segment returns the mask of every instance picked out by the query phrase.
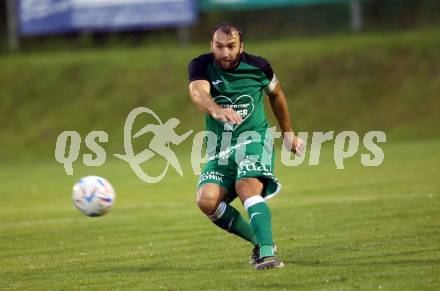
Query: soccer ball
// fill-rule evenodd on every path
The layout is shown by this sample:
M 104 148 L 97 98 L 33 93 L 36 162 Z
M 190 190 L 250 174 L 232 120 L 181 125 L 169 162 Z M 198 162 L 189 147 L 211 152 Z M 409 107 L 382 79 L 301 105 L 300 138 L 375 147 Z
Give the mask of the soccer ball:
M 109 212 L 112 207 L 115 200 L 115 193 L 114 189 L 110 183 L 105 179 L 101 177 L 95 176 L 89 176 L 82 178 L 73 186 L 73 190 L 72 197 L 74 205 L 83 213 L 88 216 L 101 216 Z

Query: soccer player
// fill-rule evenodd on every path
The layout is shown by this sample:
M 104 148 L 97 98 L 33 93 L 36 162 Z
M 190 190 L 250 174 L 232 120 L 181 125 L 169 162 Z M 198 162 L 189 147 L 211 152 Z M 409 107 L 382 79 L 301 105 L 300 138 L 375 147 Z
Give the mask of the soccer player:
M 208 216 L 216 225 L 252 243 L 254 247 L 250 261 L 257 270 L 283 267 L 284 265 L 275 255 L 275 249 L 272 237 L 271 211 L 265 201 L 276 195 L 280 189 L 280 185 L 273 174 L 273 142 L 264 110 L 264 95 L 268 96 L 272 109 L 284 135 L 284 145 L 300 156 L 304 150 L 304 142 L 294 135 L 289 116 L 286 98 L 268 61 L 262 58 L 244 52 L 243 35 L 239 28 L 232 24 L 224 23 L 219 25 L 213 30 L 211 40 L 211 53 L 201 55 L 193 59 L 189 65 L 189 90 L 192 100 L 205 115 L 206 129 L 216 135 L 214 146 L 208 146 L 209 159 L 201 174 L 197 188 L 197 203 L 202 212 Z M 229 203 L 238 196 L 249 215 L 249 222 Z

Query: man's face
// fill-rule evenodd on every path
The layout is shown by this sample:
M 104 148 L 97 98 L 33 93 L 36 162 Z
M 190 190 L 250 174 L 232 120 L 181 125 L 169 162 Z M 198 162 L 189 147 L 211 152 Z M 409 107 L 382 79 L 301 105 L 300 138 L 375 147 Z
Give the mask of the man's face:
M 216 31 L 211 42 L 211 49 L 214 55 L 216 61 L 222 69 L 227 70 L 231 69 L 235 66 L 238 61 L 239 56 L 243 51 L 243 45 L 240 41 L 240 38 L 238 32 L 234 31 L 230 34 L 226 34 L 220 31 Z

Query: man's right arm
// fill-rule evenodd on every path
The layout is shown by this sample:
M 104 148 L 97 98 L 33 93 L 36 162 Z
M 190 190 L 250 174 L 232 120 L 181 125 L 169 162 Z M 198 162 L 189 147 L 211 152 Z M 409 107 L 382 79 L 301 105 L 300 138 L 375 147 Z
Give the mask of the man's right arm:
M 221 121 L 234 124 L 238 124 L 242 122 L 241 116 L 235 111 L 231 108 L 223 108 L 214 102 L 210 94 L 210 85 L 208 81 L 204 80 L 193 80 L 189 85 L 189 90 L 191 98 L 193 102 L 201 111 L 210 115 L 215 119 Z

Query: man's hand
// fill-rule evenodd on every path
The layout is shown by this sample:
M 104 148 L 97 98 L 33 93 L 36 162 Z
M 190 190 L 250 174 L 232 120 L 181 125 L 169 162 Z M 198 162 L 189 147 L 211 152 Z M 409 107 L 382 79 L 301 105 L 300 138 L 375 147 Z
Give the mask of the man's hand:
M 243 121 L 242 120 L 241 116 L 235 111 L 231 108 L 223 108 L 219 107 L 214 109 L 211 113 L 211 115 L 214 119 L 225 122 L 226 123 L 235 124 L 239 124 Z
M 231 125 L 234 124 L 239 124 L 243 121 L 240 115 L 235 111 L 231 108 L 223 108 L 214 102 L 210 94 L 210 83 L 205 80 L 197 80 L 191 82 L 189 86 L 190 95 L 194 103 L 198 106 L 200 110 L 211 115 L 215 119 L 226 123 Z
M 305 148 L 305 144 L 303 140 L 297 136 L 296 136 L 291 132 L 285 132 L 284 135 L 284 140 L 283 138 L 284 145 L 287 149 L 293 152 L 298 156 L 302 156 L 304 153 Z

